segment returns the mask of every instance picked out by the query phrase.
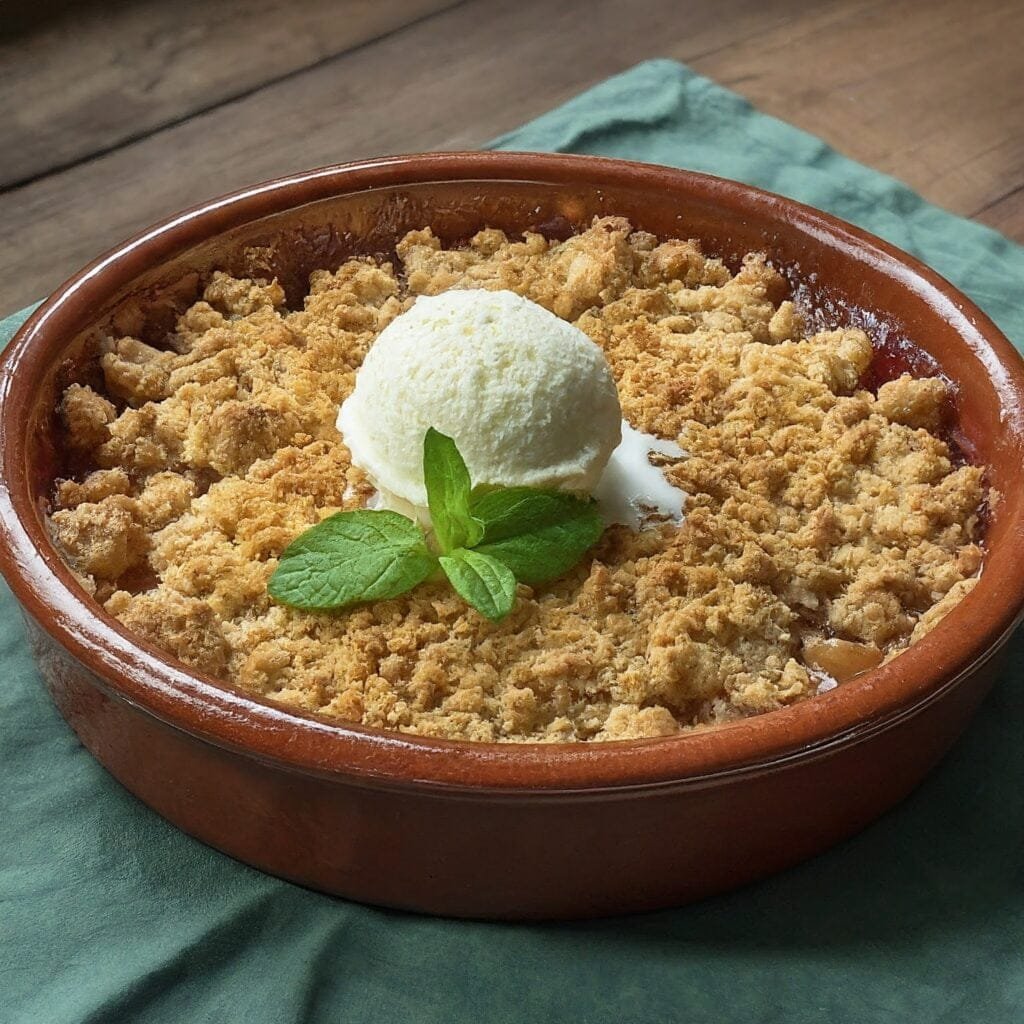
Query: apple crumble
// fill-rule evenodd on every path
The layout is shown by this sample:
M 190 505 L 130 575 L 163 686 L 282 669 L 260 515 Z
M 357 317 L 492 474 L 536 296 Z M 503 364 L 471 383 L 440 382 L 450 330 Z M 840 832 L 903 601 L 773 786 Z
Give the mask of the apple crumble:
M 364 257 L 313 274 L 302 309 L 288 309 L 279 284 L 215 274 L 160 348 L 130 337 L 106 338 L 93 366 L 64 392 L 59 409 L 76 472 L 57 482 L 50 519 L 55 540 L 83 584 L 122 625 L 189 665 L 273 701 L 357 723 L 424 735 L 483 741 L 570 741 L 662 736 L 787 706 L 895 656 L 933 627 L 973 586 L 982 562 L 983 470 L 959 459 L 945 437 L 951 390 L 943 378 L 903 375 L 869 389 L 872 343 L 861 329 L 814 330 L 789 299 L 786 281 L 756 253 L 733 273 L 693 241 L 663 241 L 606 217 L 564 242 L 485 229 L 463 247 L 445 249 L 428 228 L 405 235 L 392 262 Z M 419 295 L 467 288 L 512 289 L 578 326 L 604 351 L 614 374 L 624 415 L 635 428 L 679 443 L 685 457 L 656 456 L 668 481 L 688 494 L 685 519 L 638 531 L 611 526 L 585 560 L 562 578 L 539 587 L 520 585 L 514 610 L 502 623 L 490 623 L 443 584 L 429 583 L 402 597 L 332 613 L 312 614 L 272 603 L 266 586 L 283 550 L 297 535 L 335 512 L 365 506 L 374 490 L 340 439 L 334 419 L 374 338 Z

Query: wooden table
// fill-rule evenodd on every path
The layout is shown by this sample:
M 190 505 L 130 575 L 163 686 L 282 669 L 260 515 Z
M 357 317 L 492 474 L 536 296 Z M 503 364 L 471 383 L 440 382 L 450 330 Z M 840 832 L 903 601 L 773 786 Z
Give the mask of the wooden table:
M 117 2 L 8 0 L 0 13 L 0 92 L 6 109 L 0 121 L 0 316 L 40 297 L 98 252 L 173 210 L 251 182 L 325 163 L 391 152 L 476 147 L 638 61 L 655 56 L 674 57 L 750 98 L 758 107 L 822 136 L 849 156 L 891 172 L 940 205 L 983 221 L 1024 243 L 1024 4 L 1019 0 L 701 0 L 367 0 L 121 0 Z

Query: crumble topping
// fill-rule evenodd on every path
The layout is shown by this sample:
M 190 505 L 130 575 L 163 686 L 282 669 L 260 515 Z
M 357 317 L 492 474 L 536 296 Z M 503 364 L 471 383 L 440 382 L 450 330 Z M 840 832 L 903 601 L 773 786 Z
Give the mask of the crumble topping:
M 775 709 L 814 696 L 825 674 L 841 679 L 893 657 L 926 633 L 971 589 L 981 564 L 982 468 L 958 464 L 941 433 L 949 397 L 943 379 L 899 377 L 871 393 L 860 386 L 872 359 L 871 341 L 857 328 L 808 333 L 782 278 L 755 253 L 734 274 L 690 240 L 660 242 L 618 218 L 604 218 L 564 243 L 483 230 L 464 248 L 444 249 L 429 229 L 409 233 L 397 247 L 397 265 L 364 257 L 312 275 L 303 309 L 289 311 L 280 285 L 213 274 L 202 299 L 184 313 L 161 349 L 129 337 L 108 338 L 98 359 L 103 388 L 71 384 L 60 405 L 69 451 L 92 471 L 56 485 L 51 522 L 56 541 L 83 583 L 123 624 L 184 662 L 274 701 L 368 725 L 468 740 L 543 741 L 604 740 L 666 735 Z M 520 583 L 516 608 L 504 622 L 491 624 L 443 584 L 426 584 L 399 598 L 326 615 L 271 604 L 265 587 L 286 544 L 325 516 L 362 506 L 373 491 L 334 429 L 337 413 L 375 336 L 417 296 L 454 288 L 512 289 L 576 324 L 605 351 L 616 379 L 624 414 L 635 428 L 680 443 L 689 458 L 657 457 L 669 481 L 689 494 L 685 521 L 638 532 L 612 526 L 590 556 L 564 578 L 534 589 Z

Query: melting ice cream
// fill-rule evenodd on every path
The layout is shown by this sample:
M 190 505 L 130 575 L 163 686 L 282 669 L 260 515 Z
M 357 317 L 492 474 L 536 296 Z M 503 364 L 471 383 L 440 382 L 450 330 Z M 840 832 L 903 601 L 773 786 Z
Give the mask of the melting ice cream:
M 422 470 L 423 437 L 430 426 L 454 438 L 475 484 L 553 488 L 596 496 L 606 521 L 641 528 L 648 519 L 680 519 L 684 497 L 649 460 L 649 452 L 681 458 L 679 446 L 638 432 L 623 420 L 612 372 L 601 350 L 583 332 L 542 307 L 510 291 L 458 290 L 420 298 L 381 332 L 359 370 L 354 391 L 341 407 L 337 424 L 354 462 L 366 472 L 380 493 L 376 504 L 426 518 L 426 496 Z

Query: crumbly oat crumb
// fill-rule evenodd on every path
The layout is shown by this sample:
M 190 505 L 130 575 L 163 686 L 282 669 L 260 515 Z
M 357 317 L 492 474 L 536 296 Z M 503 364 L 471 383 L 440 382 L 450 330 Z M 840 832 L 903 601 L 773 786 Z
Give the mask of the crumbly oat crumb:
M 187 663 L 287 705 L 409 733 L 488 741 L 607 740 L 666 735 L 779 708 L 814 695 L 821 677 L 812 656 L 824 636 L 843 639 L 828 651 L 856 650 L 858 665 L 893 656 L 927 632 L 971 589 L 981 564 L 982 469 L 958 463 L 940 433 L 949 397 L 943 379 L 900 377 L 871 393 L 860 386 L 873 355 L 869 338 L 857 328 L 808 333 L 782 278 L 755 253 L 733 274 L 692 240 L 662 242 L 611 216 L 562 243 L 483 230 L 465 248 L 445 249 L 429 229 L 409 233 L 397 247 L 397 265 L 363 258 L 314 274 L 302 309 L 288 310 L 279 285 L 216 274 L 161 349 L 132 338 L 109 338 L 98 360 L 107 395 L 74 383 L 60 403 L 69 447 L 95 467 L 79 479 L 58 482 L 51 519 L 55 537 L 76 573 L 122 623 Z M 282 550 L 297 534 L 339 509 L 360 507 L 373 491 L 335 432 L 335 416 L 374 337 L 418 295 L 454 288 L 512 289 L 576 323 L 607 353 L 627 417 L 636 428 L 678 441 L 690 457 L 667 461 L 663 472 L 689 495 L 685 521 L 636 533 L 613 526 L 588 559 L 562 579 L 539 588 L 520 586 L 515 611 L 500 625 L 486 621 L 444 585 L 428 584 L 403 597 L 335 614 L 308 614 L 270 603 L 265 588 Z

